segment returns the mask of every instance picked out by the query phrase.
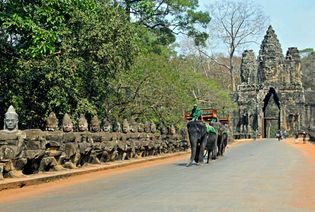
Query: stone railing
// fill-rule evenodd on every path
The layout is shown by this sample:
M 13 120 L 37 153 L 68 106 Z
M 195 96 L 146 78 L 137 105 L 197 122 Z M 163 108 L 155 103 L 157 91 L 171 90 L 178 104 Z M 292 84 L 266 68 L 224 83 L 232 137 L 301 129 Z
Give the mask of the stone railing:
M 129 159 L 182 151 L 186 151 L 189 147 L 187 137 L 187 133 L 181 133 L 181 135 L 174 133 L 163 134 L 159 132 L 154 133 L 142 132 L 130 132 L 126 133 L 118 132 L 74 132 L 52 131 L 43 131 L 35 128 L 34 130 L 0 131 L 0 178 L 14 177 L 41 172 L 64 169 L 71 169 L 83 166 L 89 163 L 98 164 L 118 160 L 127 160 Z

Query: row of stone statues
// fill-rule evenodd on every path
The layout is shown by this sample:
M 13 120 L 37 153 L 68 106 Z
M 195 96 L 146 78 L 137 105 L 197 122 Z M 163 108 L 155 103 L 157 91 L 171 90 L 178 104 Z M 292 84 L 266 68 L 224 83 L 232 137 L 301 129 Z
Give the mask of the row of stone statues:
M 139 122 L 139 123 L 134 120 L 129 121 L 126 119 L 123 120 L 122 124 L 117 121 L 109 121 L 106 117 L 102 124 L 97 115 L 92 118 L 90 125 L 90 128 L 87 120 L 82 113 L 78 121 L 78 126 L 75 128 L 71 119 L 69 115 L 66 113 L 63 118 L 62 125 L 62 132 L 71 132 L 75 131 L 82 132 L 89 131 L 94 132 L 98 132 L 102 131 L 107 132 L 121 132 L 125 133 L 134 132 L 145 132 L 150 133 L 148 132 L 154 133 L 158 130 L 160 130 L 162 134 L 176 134 L 176 128 L 172 125 L 169 126 L 169 128 L 165 127 L 161 122 L 158 127 L 152 122 L 148 122 L 143 123 Z M 47 131 L 54 131 L 58 130 L 58 120 L 54 112 L 51 112 L 47 119 L 46 128 Z
M 118 122 L 104 122 L 101 132 L 100 121 L 95 117 L 91 120 L 90 131 L 88 131 L 88 123 L 83 115 L 78 122 L 78 132 L 74 132 L 74 128 L 69 115 L 65 114 L 62 125 L 62 130 L 58 130 L 58 121 L 52 112 L 48 118 L 46 132 L 38 129 L 24 130 L 18 130 L 18 116 L 13 107 L 11 105 L 5 114 L 4 129 L 0 131 L 0 178 L 7 177 L 17 177 L 22 175 L 55 170 L 80 167 L 90 163 L 94 163 L 98 164 L 116 160 L 124 160 L 128 159 L 181 151 L 185 151 L 189 148 L 187 140 L 187 132 L 182 130 L 177 133 L 174 126 L 168 127 L 161 125 L 157 128 L 154 123 L 141 124 L 133 121 L 129 124 L 128 120 L 123 120 L 122 128 Z

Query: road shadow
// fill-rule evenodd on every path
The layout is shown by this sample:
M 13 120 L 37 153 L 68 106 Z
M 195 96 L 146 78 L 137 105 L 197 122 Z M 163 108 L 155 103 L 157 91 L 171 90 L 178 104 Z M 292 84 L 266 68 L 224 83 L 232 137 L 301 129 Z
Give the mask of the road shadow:
M 188 164 L 186 163 L 178 163 L 174 165 L 178 166 L 186 166 Z

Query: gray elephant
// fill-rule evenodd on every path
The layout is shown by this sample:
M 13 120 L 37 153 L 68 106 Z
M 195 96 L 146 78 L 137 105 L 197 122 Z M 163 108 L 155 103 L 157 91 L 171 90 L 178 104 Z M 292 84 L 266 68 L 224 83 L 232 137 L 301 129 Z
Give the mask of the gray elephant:
M 191 145 L 191 154 L 190 161 L 186 164 L 187 167 L 192 165 L 194 159 L 197 164 L 202 164 L 203 162 L 203 155 L 207 142 L 207 140 L 208 136 L 206 127 L 204 123 L 200 121 L 189 121 L 187 125 L 190 143 Z

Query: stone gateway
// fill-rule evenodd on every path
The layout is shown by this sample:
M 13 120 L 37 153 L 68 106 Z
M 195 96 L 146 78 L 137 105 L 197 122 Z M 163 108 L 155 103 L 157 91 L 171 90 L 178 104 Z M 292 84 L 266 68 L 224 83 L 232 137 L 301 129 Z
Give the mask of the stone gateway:
M 307 125 L 315 125 L 314 121 L 308 111 L 311 104 L 305 100 L 306 90 L 305 92 L 302 84 L 301 61 L 298 49 L 294 47 L 288 49 L 284 58 L 280 43 L 275 32 L 270 25 L 261 45 L 258 57 L 256 58 L 252 50 L 245 50 L 242 56 L 240 75 L 241 79 L 241 83 L 238 87 L 237 96 L 237 101 L 239 108 L 239 122 L 241 134 L 252 135 L 260 135 L 263 137 L 274 137 L 274 134 L 280 130 L 293 133 L 310 126 Z M 242 116 L 247 116 L 247 123 L 244 122 Z

